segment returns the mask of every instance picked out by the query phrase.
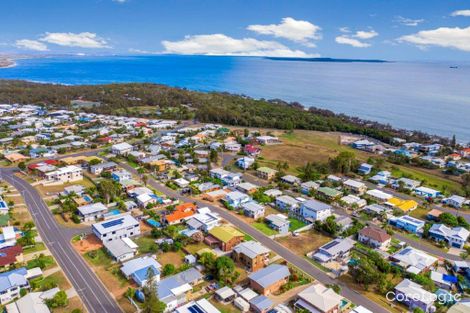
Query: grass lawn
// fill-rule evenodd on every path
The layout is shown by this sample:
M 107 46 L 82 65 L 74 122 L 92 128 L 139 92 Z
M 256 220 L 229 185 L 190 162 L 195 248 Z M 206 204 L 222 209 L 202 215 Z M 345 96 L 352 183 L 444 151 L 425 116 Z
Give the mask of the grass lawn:
M 54 273 L 46 277 L 45 279 L 50 279 L 56 282 L 58 287 L 62 290 L 64 290 L 64 291 L 69 289 L 72 287 L 67 279 L 64 274 L 60 271 L 55 273 Z
M 80 296 L 75 296 L 71 298 L 70 298 L 67 306 L 58 308 L 54 308 L 53 312 L 56 313 L 69 313 L 76 309 L 79 309 L 83 311 L 86 310 L 83 308 L 85 308 L 79 297 Z
M 427 214 L 430 210 L 426 208 L 419 206 L 418 208 L 412 211 L 411 212 L 409 215 L 416 218 L 424 220 L 426 220 L 426 216 Z
M 398 177 L 405 176 L 420 181 L 424 181 L 424 185 L 428 187 L 435 188 L 439 190 L 443 190 L 443 189 L 459 191 L 462 189 L 461 185 L 456 181 L 442 177 L 441 178 L 439 173 L 435 173 L 436 170 L 432 171 L 428 170 L 395 165 L 393 165 L 393 170 L 391 166 L 390 168 L 393 176 Z
M 278 242 L 286 247 L 290 250 L 299 255 L 304 255 L 315 250 L 326 243 L 333 239 L 314 230 L 310 230 L 302 233 L 295 237 L 293 236 L 288 236 L 276 239 Z
M 112 260 L 103 248 L 98 249 L 90 251 L 84 254 L 85 259 L 91 263 L 96 266 L 110 266 L 112 262 Z
M 205 243 L 202 242 L 198 243 L 190 244 L 184 247 L 184 249 L 190 253 L 190 254 L 194 254 L 198 251 L 205 248 L 209 248 L 208 247 Z
M 23 253 L 26 254 L 32 253 L 40 251 L 47 249 L 46 248 L 45 244 L 41 242 L 37 242 L 34 246 L 30 247 L 27 248 L 23 250 Z
M 149 237 L 141 236 L 141 237 L 134 239 L 135 243 L 139 246 L 138 249 L 139 253 L 144 253 L 142 254 L 148 253 L 155 252 L 159 249 L 153 238 Z
M 290 222 L 289 231 L 293 232 L 294 231 L 303 227 L 307 225 L 307 224 L 295 218 L 290 218 L 288 219 Z
M 268 236 L 270 236 L 278 234 L 278 232 L 270 228 L 269 227 L 266 223 L 262 222 L 256 222 L 251 224 L 252 226 L 263 233 Z
M 209 300 L 211 304 L 212 304 L 222 313 L 239 313 L 242 311 L 238 309 L 231 303 L 225 305 L 218 301 L 213 298 Z

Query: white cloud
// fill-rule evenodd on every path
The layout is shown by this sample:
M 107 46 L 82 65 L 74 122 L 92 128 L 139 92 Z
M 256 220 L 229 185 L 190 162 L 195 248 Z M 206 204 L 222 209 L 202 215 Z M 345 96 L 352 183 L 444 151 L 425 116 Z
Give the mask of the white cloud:
M 89 32 L 75 33 L 67 32 L 69 33 L 47 33 L 42 37 L 38 40 L 45 42 L 62 46 L 72 47 L 91 48 L 109 48 L 106 41 L 98 36 L 94 33 Z
M 122 3 L 128 2 L 128 0 L 112 0 L 113 2 Z
M 470 27 L 464 28 L 454 27 L 456 28 L 441 27 L 436 29 L 430 30 L 425 30 L 398 38 L 398 42 L 406 42 L 414 44 L 421 48 L 429 46 L 435 46 L 458 49 L 459 50 L 470 52 Z
M 20 49 L 32 50 L 37 51 L 48 51 L 47 45 L 41 42 L 34 40 L 24 39 L 20 39 L 22 40 L 18 40 L 15 42 L 15 46 Z
M 372 45 L 366 42 L 360 41 L 363 40 L 370 39 L 375 37 L 379 35 L 377 32 L 372 29 L 365 31 L 361 30 L 357 31 L 353 34 L 350 34 L 351 31 L 347 27 L 343 27 L 339 30 L 345 34 L 335 37 L 335 41 L 340 44 L 350 45 L 350 46 L 358 48 L 364 48 L 369 47 Z
M 365 48 L 370 46 L 370 44 L 362 42 L 354 38 L 348 37 L 350 36 L 340 35 L 342 36 L 337 36 L 335 39 L 336 42 L 340 44 L 344 44 L 352 46 L 358 48 Z
M 461 16 L 470 17 L 470 9 L 465 9 L 467 10 L 458 10 L 451 13 L 451 16 Z
M 361 39 L 370 39 L 379 35 L 378 34 L 376 31 L 372 30 L 368 31 L 357 31 L 353 37 Z
M 282 38 L 297 42 L 310 47 L 316 46 L 310 41 L 321 39 L 321 36 L 319 32 L 321 29 L 320 27 L 311 23 L 307 21 L 300 20 L 296 20 L 290 17 L 287 17 L 282 19 L 280 24 L 260 25 L 250 25 L 246 28 L 249 30 L 263 35 L 271 35 L 278 38 Z
M 406 18 L 402 16 L 396 16 L 394 19 L 395 22 L 406 26 L 416 26 L 419 24 L 424 22 L 426 20 L 422 19 L 416 19 Z
M 251 38 L 236 39 L 222 34 L 211 34 L 207 35 L 202 35 L 186 36 L 182 41 L 161 41 L 165 49 L 164 53 L 181 54 L 217 55 L 259 56 L 286 57 L 316 57 L 320 55 L 316 54 L 309 54 L 299 50 L 292 50 L 279 42 L 273 41 L 262 41 Z

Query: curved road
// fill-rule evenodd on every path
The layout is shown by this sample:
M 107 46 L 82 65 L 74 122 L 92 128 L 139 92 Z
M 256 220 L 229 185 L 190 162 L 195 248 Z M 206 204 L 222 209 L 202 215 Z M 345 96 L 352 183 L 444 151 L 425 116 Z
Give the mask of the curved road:
M 334 279 L 321 270 L 316 267 L 303 257 L 297 255 L 282 245 L 268 237 L 264 234 L 230 213 L 226 210 L 214 205 L 183 196 L 153 179 L 149 178 L 147 183 L 154 188 L 170 197 L 177 198 L 185 202 L 196 202 L 199 207 L 208 207 L 213 211 L 217 213 L 224 219 L 228 221 L 273 251 L 281 257 L 324 284 L 339 284 L 342 288 L 341 294 L 356 304 L 361 305 L 376 313 L 386 313 L 390 311 L 359 293 L 351 289 L 338 280 Z M 137 171 L 126 163 L 120 163 L 119 165 L 128 171 L 135 175 L 139 175 Z
M 67 231 L 59 226 L 53 216 L 49 209 L 35 188 L 25 181 L 14 175 L 16 169 L 12 168 L 0 168 L 0 178 L 6 181 L 15 187 L 21 194 L 24 198 L 25 202 L 33 217 L 35 223 L 40 235 L 79 295 L 87 309 L 91 313 L 122 313 L 122 311 L 114 299 L 83 259 L 71 245 L 70 239 L 73 232 Z

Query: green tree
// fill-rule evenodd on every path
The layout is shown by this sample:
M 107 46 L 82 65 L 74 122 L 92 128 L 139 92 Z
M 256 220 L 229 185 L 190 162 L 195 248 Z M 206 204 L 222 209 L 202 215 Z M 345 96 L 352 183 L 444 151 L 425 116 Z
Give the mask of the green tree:
M 334 172 L 340 173 L 347 174 L 356 169 L 358 165 L 358 161 L 356 160 L 355 155 L 353 152 L 345 151 L 339 153 L 339 155 L 332 159 L 330 159 L 329 164 L 331 168 Z
M 106 203 L 111 203 L 109 202 L 120 194 L 120 188 L 113 181 L 106 179 L 105 179 L 100 182 L 98 186 L 98 190 L 101 195 L 105 200 Z
M 23 171 L 26 169 L 26 165 L 25 162 L 19 162 L 18 167 L 20 169 Z
M 174 274 L 176 269 L 174 265 L 170 263 L 168 264 L 166 264 L 163 268 L 162 273 L 164 276 L 168 276 Z
M 63 307 L 67 305 L 68 303 L 68 299 L 67 295 L 64 290 L 63 292 L 62 290 L 55 294 L 53 298 L 49 299 L 46 300 L 46 305 L 50 308 L 54 308 Z
M 147 272 L 147 280 L 146 284 L 143 289 L 144 294 L 145 298 L 144 302 L 142 306 L 142 313 L 163 313 L 166 308 L 166 304 L 159 300 L 156 285 L 154 279 L 155 273 L 150 266 Z

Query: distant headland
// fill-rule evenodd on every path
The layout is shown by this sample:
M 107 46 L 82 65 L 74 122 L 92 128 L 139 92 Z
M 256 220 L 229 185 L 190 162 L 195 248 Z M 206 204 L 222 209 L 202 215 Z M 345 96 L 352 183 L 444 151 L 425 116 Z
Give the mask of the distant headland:
M 282 61 L 294 61 L 315 62 L 326 62 L 347 63 L 359 62 L 364 63 L 387 63 L 391 61 L 389 61 L 377 59 L 345 59 L 329 58 L 325 57 L 315 58 L 303 58 L 281 57 L 266 57 L 266 59 Z

